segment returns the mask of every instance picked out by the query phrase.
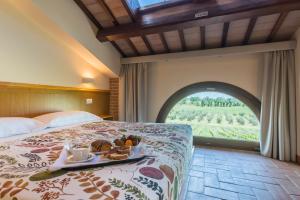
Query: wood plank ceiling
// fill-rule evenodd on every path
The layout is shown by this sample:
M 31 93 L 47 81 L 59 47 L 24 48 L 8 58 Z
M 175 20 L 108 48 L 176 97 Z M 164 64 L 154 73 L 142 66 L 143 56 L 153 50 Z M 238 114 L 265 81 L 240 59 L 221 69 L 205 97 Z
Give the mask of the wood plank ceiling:
M 110 41 L 123 57 L 127 57 L 158 54 L 193 50 L 215 48 L 280 41 L 289 40 L 300 25 L 300 1 L 298 0 L 196 0 L 170 0 L 160 5 L 156 5 L 146 8 L 139 8 L 138 0 L 74 0 L 91 21 L 97 26 L 99 30 L 97 36 L 100 42 Z

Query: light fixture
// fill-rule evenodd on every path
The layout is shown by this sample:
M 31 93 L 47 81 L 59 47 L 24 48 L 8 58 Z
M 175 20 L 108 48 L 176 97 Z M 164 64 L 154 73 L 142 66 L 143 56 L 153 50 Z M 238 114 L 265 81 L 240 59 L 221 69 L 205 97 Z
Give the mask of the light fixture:
M 94 83 L 94 78 L 83 77 L 82 79 L 82 83 Z

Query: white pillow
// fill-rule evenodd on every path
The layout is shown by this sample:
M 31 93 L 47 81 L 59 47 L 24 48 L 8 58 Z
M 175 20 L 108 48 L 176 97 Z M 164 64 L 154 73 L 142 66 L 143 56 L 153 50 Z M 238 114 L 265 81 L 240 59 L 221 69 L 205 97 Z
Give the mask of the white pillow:
M 13 117 L 0 117 L 0 138 L 13 136 L 16 135 L 25 134 L 40 130 L 42 130 L 44 127 L 45 129 L 45 124 L 37 120 L 31 118 Z
M 65 111 L 63 112 L 57 112 L 41 115 L 34 118 L 35 119 L 40 121 L 44 123 L 47 127 L 52 128 L 57 127 L 66 126 L 78 123 L 94 121 L 102 121 L 103 119 L 91 113 L 82 111 Z

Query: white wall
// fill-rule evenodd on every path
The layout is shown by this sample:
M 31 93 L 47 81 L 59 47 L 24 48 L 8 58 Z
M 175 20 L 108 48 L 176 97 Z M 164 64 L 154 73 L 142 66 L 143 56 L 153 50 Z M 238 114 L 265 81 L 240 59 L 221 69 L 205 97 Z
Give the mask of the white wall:
M 77 87 L 85 87 L 81 83 L 81 77 L 94 77 L 96 81 L 94 85 L 89 85 L 88 87 L 103 89 L 109 89 L 108 78 L 107 77 L 74 51 L 67 46 L 61 41 L 49 34 L 46 29 L 33 21 L 27 16 L 15 7 L 15 4 L 10 1 L 3 0 L 0 4 L 0 36 L 0 81 L 41 84 Z
M 167 99 L 178 90 L 188 85 L 199 82 L 208 81 L 218 81 L 232 84 L 242 88 L 260 99 L 260 77 L 263 66 L 263 54 L 252 54 L 250 55 L 240 55 L 220 57 L 203 57 L 183 59 L 152 63 L 149 69 L 148 92 L 148 121 L 155 122 L 157 116 L 161 108 Z
M 117 76 L 119 74 L 120 66 L 120 55 L 118 52 L 109 42 L 101 43 L 97 40 L 96 36 L 97 28 L 93 27 L 95 25 L 91 22 L 90 22 L 83 12 L 76 4 L 73 0 L 32 0 L 33 3 L 46 15 L 53 21 L 63 30 L 72 36 L 86 48 L 94 55 Z

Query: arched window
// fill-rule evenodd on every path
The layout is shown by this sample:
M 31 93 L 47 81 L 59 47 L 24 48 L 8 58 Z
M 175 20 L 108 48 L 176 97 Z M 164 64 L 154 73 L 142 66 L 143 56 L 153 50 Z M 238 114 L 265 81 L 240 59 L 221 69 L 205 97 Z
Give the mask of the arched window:
M 233 85 L 217 82 L 203 82 L 188 86 L 180 90 L 171 96 L 163 106 L 157 118 L 157 122 L 175 123 L 188 124 L 192 126 L 193 130 L 193 135 L 196 137 L 208 138 L 209 141 L 214 139 L 219 140 L 226 141 L 230 140 L 235 141 L 258 143 L 259 141 L 259 128 L 260 102 L 253 95 L 242 89 Z

